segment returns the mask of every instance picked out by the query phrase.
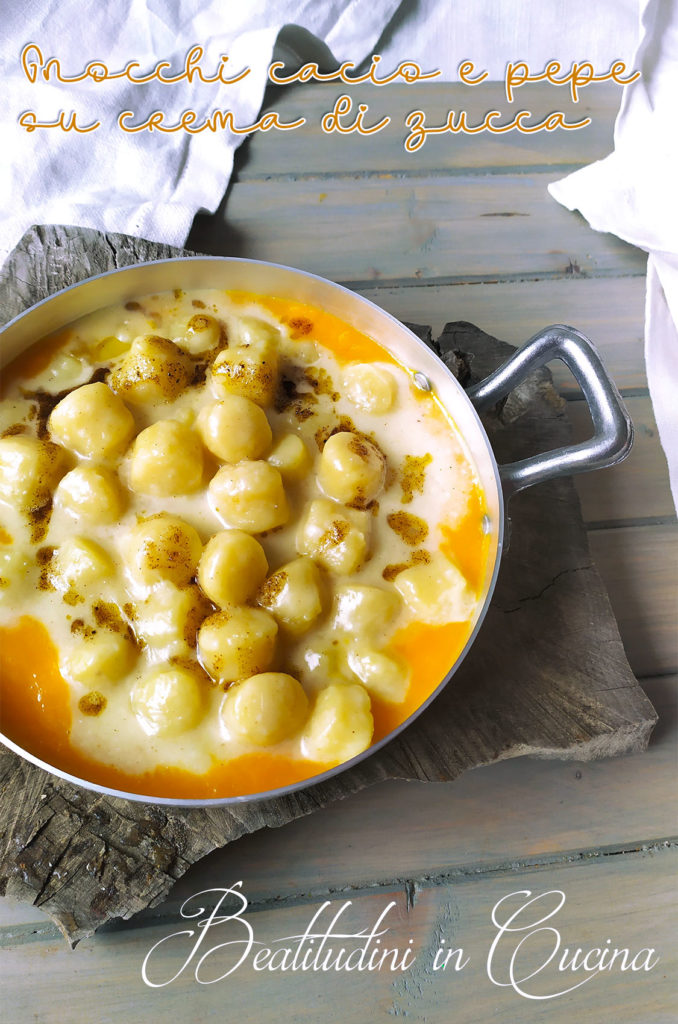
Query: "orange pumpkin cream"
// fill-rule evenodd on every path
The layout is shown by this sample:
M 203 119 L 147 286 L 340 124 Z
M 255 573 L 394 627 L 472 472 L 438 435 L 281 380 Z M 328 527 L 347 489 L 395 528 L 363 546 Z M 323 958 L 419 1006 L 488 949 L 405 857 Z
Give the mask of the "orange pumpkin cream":
M 0 407 L 0 725 L 6 737 L 47 764 L 97 785 L 153 797 L 203 799 L 268 792 L 312 777 L 361 753 L 407 719 L 437 687 L 460 655 L 476 620 L 488 570 L 484 496 L 463 441 L 433 395 L 417 389 L 412 374 L 374 340 L 321 309 L 273 297 L 215 290 L 175 291 L 99 310 L 33 346 L 5 369 Z

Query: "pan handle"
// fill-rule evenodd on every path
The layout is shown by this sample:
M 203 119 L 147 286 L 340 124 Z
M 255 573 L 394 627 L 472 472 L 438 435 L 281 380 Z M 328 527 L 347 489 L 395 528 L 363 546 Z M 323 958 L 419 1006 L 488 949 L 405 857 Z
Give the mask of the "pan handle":
M 564 325 L 553 325 L 542 330 L 525 343 L 509 360 L 485 379 L 467 390 L 468 397 L 479 412 L 491 407 L 504 397 L 533 370 L 554 359 L 560 359 L 566 364 L 580 385 L 593 420 L 594 434 L 589 440 L 501 466 L 499 470 L 505 499 L 529 486 L 555 477 L 604 468 L 620 462 L 628 455 L 633 443 L 633 425 L 616 387 L 605 370 L 595 347 L 580 331 Z

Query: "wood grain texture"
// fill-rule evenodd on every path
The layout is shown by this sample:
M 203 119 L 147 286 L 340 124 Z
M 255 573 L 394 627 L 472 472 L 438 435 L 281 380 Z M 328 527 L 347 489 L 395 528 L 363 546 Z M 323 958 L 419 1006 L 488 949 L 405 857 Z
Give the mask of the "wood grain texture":
M 484 331 L 518 346 L 544 326 L 555 322 L 574 325 L 587 334 L 599 350 L 607 368 L 620 389 L 647 388 L 643 351 L 643 330 L 645 282 L 643 277 L 609 278 L 588 278 L 577 275 L 559 279 L 442 285 L 428 282 L 423 285 L 403 287 L 359 287 L 358 292 L 401 319 L 430 323 L 436 337 L 449 317 L 474 323 Z M 580 394 L 580 389 L 567 369 L 559 362 L 550 367 L 559 393 L 569 396 Z
M 162 900 L 174 880 L 207 851 L 266 825 L 280 825 L 372 783 L 389 778 L 452 779 L 471 767 L 522 754 L 585 760 L 644 748 L 656 715 L 630 672 L 602 584 L 589 553 L 572 481 L 560 480 L 517 496 L 512 506 L 513 538 L 482 633 L 453 681 L 414 725 L 375 756 L 330 781 L 280 799 L 225 808 L 176 811 L 101 797 L 54 779 L 6 751 L 0 760 L 3 835 L 0 874 L 2 891 L 14 897 L 33 901 L 47 911 L 72 940 L 80 939 L 112 916 L 126 916 Z M 97 271 L 169 253 L 167 248 L 73 229 L 55 228 L 29 232 L 8 268 L 6 317 L 22 301 L 31 301 Z M 500 463 L 533 453 L 538 445 L 557 448 L 569 439 L 567 419 L 545 371 L 540 371 L 486 425 Z M 468 324 L 450 324 L 439 340 L 443 354 L 452 361 L 455 348 L 474 354 L 473 369 L 483 376 L 512 350 Z
M 675 671 L 678 666 L 678 636 L 677 621 L 678 599 L 678 524 L 668 523 L 664 525 L 597 530 L 590 533 L 589 542 L 593 556 L 609 589 L 613 609 L 617 618 L 628 658 L 636 675 L 650 675 Z
M 69 1024 L 89 1024 L 95 1005 L 97 1024 L 185 1018 L 208 1020 L 239 1020 L 270 1024 L 284 1018 L 303 1024 L 361 1024 L 402 1018 L 422 1024 L 485 1024 L 490 1021 L 530 1024 L 615 1021 L 674 1024 L 677 962 L 675 938 L 677 847 L 660 846 L 622 856 L 587 858 L 547 871 L 537 869 L 477 874 L 464 879 L 411 878 L 378 887 L 332 894 L 320 922 L 328 922 L 345 905 L 337 930 L 369 932 L 384 911 L 382 948 L 414 951 L 414 961 L 406 971 L 319 971 L 276 973 L 252 970 L 252 955 L 229 976 L 218 980 L 236 961 L 242 950 L 217 949 L 203 965 L 203 979 L 213 978 L 213 984 L 199 984 L 193 975 L 198 956 L 182 970 L 196 939 L 188 935 L 169 937 L 196 924 L 174 915 L 136 928 L 132 925 L 106 930 L 70 953 L 52 930 L 3 951 L 4 974 L 12 979 L 12 1019 L 61 1024 L 66 1004 Z M 487 960 L 496 933 L 491 917 L 494 906 L 511 893 L 564 893 L 565 905 L 548 924 L 558 928 L 562 947 L 587 950 L 609 944 L 636 952 L 650 946 L 654 951 L 652 971 L 605 971 L 565 997 L 540 1002 L 523 998 L 509 987 L 498 987 L 489 980 Z M 246 915 L 257 943 L 291 945 L 289 937 L 302 934 L 323 902 L 312 897 L 289 905 L 253 905 Z M 544 995 L 583 980 L 583 971 L 560 974 L 557 969 L 534 978 L 529 990 Z M 553 947 L 554 935 L 539 935 L 523 949 L 523 976 L 543 962 Z M 433 971 L 433 958 L 443 942 L 452 949 L 461 947 L 468 961 L 463 970 Z M 244 927 L 225 923 L 206 935 L 200 954 L 230 939 L 245 939 Z M 159 956 L 148 958 L 148 978 L 157 985 L 178 975 L 168 986 L 156 990 L 144 984 L 140 968 L 153 946 L 166 939 Z M 497 980 L 505 981 L 507 955 L 516 945 L 505 943 L 492 962 Z M 36 1013 L 35 981 L 49 972 L 49 994 Z M 198 904 L 211 907 L 209 895 Z M 222 879 L 225 888 L 238 879 Z M 334 939 L 335 952 L 344 943 Z M 553 896 L 547 909 L 557 905 Z
M 296 180 L 236 182 L 230 190 L 225 218 L 222 213 L 197 224 L 187 243 L 193 247 L 199 234 L 201 248 L 210 253 L 235 255 L 292 265 L 344 283 L 367 284 L 378 281 L 492 280 L 505 275 L 517 280 L 536 276 L 609 275 L 623 276 L 644 274 L 646 254 L 612 236 L 592 232 L 583 218 L 564 209 L 551 198 L 546 189 L 556 173 L 531 173 L 502 175 L 499 189 L 496 176 L 459 175 L 451 188 L 449 178 L 434 174 L 406 180 L 396 178 L 347 181 L 337 177 L 321 181 Z
M 634 424 L 634 445 L 630 455 L 624 462 L 604 473 L 582 474 L 576 478 L 576 485 L 582 506 L 582 511 L 586 525 L 597 524 L 612 525 L 619 521 L 626 522 L 635 518 L 664 518 L 675 520 L 675 512 L 669 484 L 666 460 L 660 444 L 650 396 L 627 397 L 625 404 Z M 575 442 L 584 441 L 593 434 L 591 419 L 584 402 L 570 402 L 567 409 Z
M 539 82 L 517 91 L 514 103 L 508 104 L 502 83 L 485 82 L 473 87 L 458 83 L 433 82 L 410 85 L 395 83 L 379 87 L 368 84 L 345 86 L 341 83 L 297 85 L 268 90 L 263 110 L 276 110 L 287 123 L 305 116 L 306 124 L 290 133 L 287 145 L 277 145 L 271 140 L 258 140 L 238 155 L 238 181 L 284 175 L 299 176 L 397 172 L 420 174 L 427 171 L 471 169 L 486 173 L 490 169 L 553 165 L 562 166 L 564 172 L 607 155 L 613 149 L 612 124 L 621 100 L 621 88 L 609 83 L 594 85 L 582 91 L 579 104 L 572 103 L 567 90 Z M 410 154 L 403 147 L 409 131 L 405 124 L 408 113 L 419 109 L 425 112 L 427 125 L 444 125 L 449 111 L 466 111 L 469 127 L 482 122 L 487 111 L 500 110 L 503 123 L 509 122 L 518 110 L 530 109 L 535 124 L 554 111 L 563 111 L 569 124 L 592 118 L 590 126 L 570 131 L 523 133 L 516 130 L 503 134 L 443 134 L 429 136 L 422 148 Z M 380 132 L 370 136 L 325 134 L 320 126 L 323 116 L 343 93 L 352 97 L 354 117 L 361 102 L 369 105 L 364 124 L 371 125 L 388 116 L 392 121 Z M 353 118 L 347 117 L 341 123 L 348 124 Z

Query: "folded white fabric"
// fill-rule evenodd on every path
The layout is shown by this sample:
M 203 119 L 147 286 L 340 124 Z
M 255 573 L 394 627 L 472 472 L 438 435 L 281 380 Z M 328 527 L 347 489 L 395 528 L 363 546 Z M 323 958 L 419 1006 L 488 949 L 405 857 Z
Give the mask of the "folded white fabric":
M 571 210 L 579 209 L 594 229 L 613 233 L 648 252 L 645 336 L 645 349 L 648 381 L 661 441 L 667 457 L 673 499 L 678 509 L 678 137 L 675 105 L 678 98 L 678 0 L 645 0 L 641 18 L 642 36 L 633 66 L 641 72 L 641 79 L 626 87 L 615 129 L 615 151 L 609 156 L 549 186 L 553 197 Z
M 136 0 L 82 5 L 81 0 L 4 0 L 0 52 L 2 140 L 5 159 L 0 159 L 0 195 L 3 199 L 3 216 L 0 220 L 0 262 L 25 231 L 33 223 L 69 223 L 144 236 L 152 240 L 182 245 L 198 209 L 215 210 L 227 188 L 235 150 L 245 137 L 222 130 L 198 133 L 124 132 L 115 125 L 120 112 L 128 110 L 137 115 L 128 122 L 136 125 L 155 111 L 163 111 L 166 124 L 175 124 L 186 110 L 196 111 L 196 126 L 215 110 L 232 110 L 237 127 L 256 122 L 267 82 L 267 71 L 281 27 L 291 23 L 308 31 L 302 42 L 313 49 L 297 55 L 300 62 L 317 59 L 321 39 L 337 60 L 360 61 L 370 53 L 401 0 L 254 0 L 237 4 L 220 0 L 177 0 L 171 3 Z M 44 61 L 57 57 L 62 78 L 78 76 L 91 61 L 100 61 L 114 74 L 133 60 L 140 62 L 135 76 L 151 71 L 160 59 L 172 62 L 164 75 L 178 75 L 184 68 L 187 51 L 194 43 L 205 49 L 200 64 L 205 77 L 214 75 L 222 53 L 228 56 L 224 77 L 234 77 L 245 68 L 251 68 L 249 75 L 232 84 L 201 82 L 197 73 L 192 82 L 132 84 L 127 78 L 105 81 L 60 82 L 52 71 L 48 82 L 37 67 L 33 83 L 25 73 L 19 56 L 29 42 L 37 45 Z M 100 120 L 102 128 L 82 134 L 57 128 L 37 128 L 27 133 L 17 117 L 29 110 L 43 123 L 74 112 L 81 128 Z M 29 72 L 42 62 L 34 49 L 25 56 Z
M 574 60 L 587 60 L 599 71 L 608 69 L 614 60 L 623 60 L 629 68 L 637 42 L 638 0 L 561 0 L 557 5 L 541 0 L 475 0 L 471 3 L 454 3 L 449 0 L 403 0 L 393 24 L 379 44 L 383 67 L 392 67 L 406 57 L 417 62 L 428 71 L 433 68 L 442 70 L 442 81 L 458 81 L 458 67 L 463 60 L 472 59 L 477 69 L 486 71 L 490 81 L 503 81 L 508 61 L 522 60 L 535 72 L 541 71 L 547 62 L 558 61 L 568 69 Z

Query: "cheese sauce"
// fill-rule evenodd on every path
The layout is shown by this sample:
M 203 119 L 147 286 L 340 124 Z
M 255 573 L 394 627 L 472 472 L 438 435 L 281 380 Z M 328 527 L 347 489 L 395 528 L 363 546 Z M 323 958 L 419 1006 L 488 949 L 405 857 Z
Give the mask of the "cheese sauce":
M 10 739 L 51 765 L 98 784 L 145 795 L 183 799 L 241 795 L 272 790 L 315 775 L 356 753 L 350 717 L 335 728 L 350 739 L 327 743 L 319 695 L 337 683 L 367 691 L 361 722 L 372 721 L 371 743 L 387 735 L 429 696 L 457 659 L 475 623 L 488 569 L 488 539 L 484 531 L 485 503 L 475 468 L 461 438 L 433 395 L 417 389 L 410 373 L 374 340 L 320 309 L 278 298 L 211 290 L 155 294 L 90 314 L 29 349 L 4 371 L 0 429 L 3 439 L 35 438 L 62 443 L 49 414 L 65 397 L 96 380 L 115 388 L 133 417 L 133 436 L 159 421 L 174 421 L 200 439 L 200 411 L 224 397 L 216 379 L 220 353 L 237 352 L 257 330 L 274 334 L 281 359 L 275 399 L 262 404 L 273 436 L 261 460 L 280 468 L 290 518 L 271 529 L 251 531 L 265 552 L 269 575 L 303 556 L 315 562 L 319 608 L 308 623 L 292 628 L 259 585 L 242 604 L 273 616 L 278 626 L 274 652 L 260 671 L 284 673 L 301 683 L 305 711 L 287 735 L 263 743 L 225 708 L 242 679 L 221 678 L 196 643 L 196 631 L 221 607 L 197 584 L 195 566 L 188 583 L 140 583 L 130 570 L 129 539 L 136 525 L 159 515 L 176 517 L 196 530 L 202 545 L 231 525 L 208 485 L 226 462 L 201 443 L 204 464 L 199 486 L 169 494 L 146 493 L 135 482 L 134 448 L 127 444 L 113 461 L 80 454 L 67 446 L 48 501 L 24 507 L 14 498 L 13 449 L 6 454 L 0 518 L 0 726 Z M 128 401 L 121 382 L 135 337 L 167 338 L 177 345 L 191 380 L 161 401 Z M 324 449 L 329 438 L 344 433 L 385 465 L 377 497 L 343 502 L 321 485 Z M 168 703 L 156 731 L 131 697 L 143 681 L 169 665 L 189 672 L 197 686 L 199 710 L 188 715 L 186 727 L 167 726 Z M 312 503 L 321 500 L 353 517 L 367 540 L 367 552 L 348 570 L 329 565 L 302 525 Z M 101 463 L 114 475 L 122 506 L 112 522 L 83 519 L 75 503 L 62 500 L 59 479 L 67 471 Z M 390 613 L 359 627 L 342 612 L 341 595 L 352 587 L 377 589 Z M 93 578 L 76 583 L 63 564 L 70 539 L 94 543 L 108 567 Z M 74 650 L 85 651 L 112 636 L 124 654 L 115 669 L 72 670 Z M 282 438 L 300 437 L 308 464 L 290 467 L 275 454 Z M 219 334 L 210 348 L 201 352 L 188 325 L 206 323 Z M 181 600 L 191 613 L 176 618 Z M 426 580 L 412 571 L 417 568 L 431 570 Z M 150 601 L 156 617 L 143 618 Z M 346 714 L 334 709 L 332 722 Z

